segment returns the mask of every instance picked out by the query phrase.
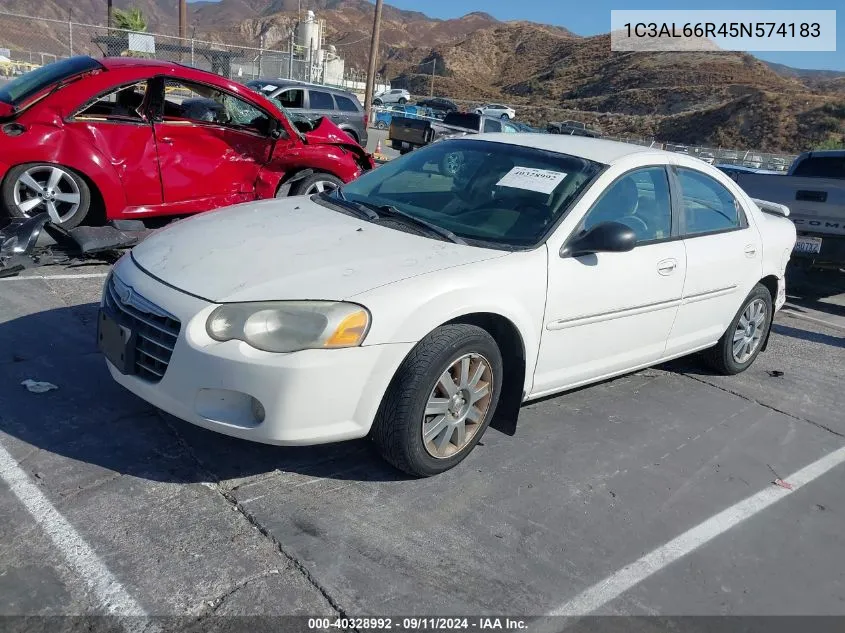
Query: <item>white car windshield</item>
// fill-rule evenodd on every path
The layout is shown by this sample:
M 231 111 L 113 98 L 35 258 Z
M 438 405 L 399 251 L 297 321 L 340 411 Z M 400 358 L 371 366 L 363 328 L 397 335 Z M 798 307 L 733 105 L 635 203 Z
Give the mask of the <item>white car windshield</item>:
M 392 161 L 343 186 L 338 194 L 349 201 L 366 205 L 378 213 L 380 208 L 393 209 L 448 231 L 468 242 L 511 249 L 536 247 L 543 240 L 604 166 L 582 158 L 523 146 L 480 140 L 455 139 L 436 142 Z

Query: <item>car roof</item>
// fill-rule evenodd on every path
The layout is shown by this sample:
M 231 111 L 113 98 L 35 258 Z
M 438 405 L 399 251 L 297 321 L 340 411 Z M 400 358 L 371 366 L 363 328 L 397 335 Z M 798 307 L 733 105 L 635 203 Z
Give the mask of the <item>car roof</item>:
M 102 64 L 107 69 L 114 69 L 131 67 L 132 68 L 142 68 L 146 67 L 153 68 L 182 68 L 187 66 L 173 62 L 163 60 L 134 58 L 126 57 L 104 57 L 95 60 Z
M 468 140 L 482 140 L 493 141 L 518 146 L 532 147 L 543 150 L 567 154 L 609 165 L 631 155 L 637 154 L 648 153 L 669 157 L 672 153 L 642 146 L 615 141 L 570 135 L 551 135 L 528 133 L 486 133 L 461 138 Z
M 325 91 L 345 94 L 355 94 L 350 91 L 343 89 L 310 82 L 289 79 L 257 78 L 246 83 L 253 85 L 259 83 L 265 83 L 279 87 L 292 86 L 311 87 L 318 88 Z

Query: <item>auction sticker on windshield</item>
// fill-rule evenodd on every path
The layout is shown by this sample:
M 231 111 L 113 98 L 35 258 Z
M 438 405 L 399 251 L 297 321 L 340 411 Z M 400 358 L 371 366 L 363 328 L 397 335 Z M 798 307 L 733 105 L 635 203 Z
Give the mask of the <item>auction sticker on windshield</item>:
M 567 173 L 536 168 L 522 167 L 518 166 L 513 168 L 506 174 L 501 179 L 497 184 L 497 186 L 516 188 L 548 194 L 552 192 L 562 180 L 566 178 Z

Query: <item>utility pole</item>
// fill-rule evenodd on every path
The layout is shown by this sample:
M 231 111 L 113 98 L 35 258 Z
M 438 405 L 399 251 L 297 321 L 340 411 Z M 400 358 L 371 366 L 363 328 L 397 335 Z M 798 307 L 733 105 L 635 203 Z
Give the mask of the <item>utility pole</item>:
M 372 105 L 374 83 L 377 63 L 379 40 L 380 26 L 382 10 L 383 0 L 376 0 L 374 20 L 370 50 L 367 80 L 365 92 L 365 109 L 369 121 Z
M 113 26 L 113 0 L 107 0 L 107 25 L 110 30 Z
M 289 49 L 288 72 L 288 79 L 293 79 L 293 67 L 294 45 L 294 31 L 293 27 L 290 31 L 289 40 Z
M 430 96 L 433 97 L 434 95 L 434 81 L 436 66 L 437 59 L 436 56 L 433 60 L 433 63 L 431 79 L 431 92 Z
M 186 39 L 187 27 L 187 4 L 186 0 L 179 0 L 179 34 L 180 40 Z

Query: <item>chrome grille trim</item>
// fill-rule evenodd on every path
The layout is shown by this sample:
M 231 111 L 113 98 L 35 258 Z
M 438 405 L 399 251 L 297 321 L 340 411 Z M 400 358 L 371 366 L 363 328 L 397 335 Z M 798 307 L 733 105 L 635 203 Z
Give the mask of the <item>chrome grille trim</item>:
M 107 280 L 104 295 L 104 307 L 111 317 L 134 333 L 134 373 L 140 378 L 153 383 L 159 382 L 166 372 L 181 326 L 179 319 L 140 295 L 111 272 Z

